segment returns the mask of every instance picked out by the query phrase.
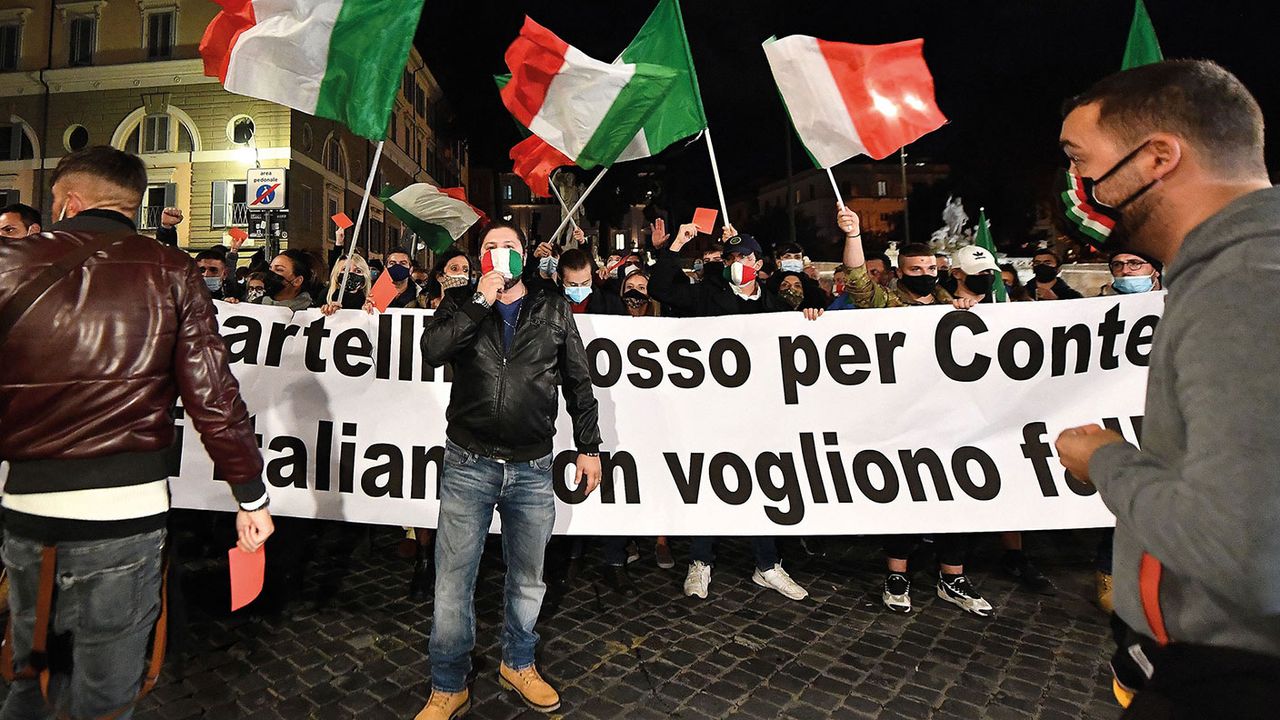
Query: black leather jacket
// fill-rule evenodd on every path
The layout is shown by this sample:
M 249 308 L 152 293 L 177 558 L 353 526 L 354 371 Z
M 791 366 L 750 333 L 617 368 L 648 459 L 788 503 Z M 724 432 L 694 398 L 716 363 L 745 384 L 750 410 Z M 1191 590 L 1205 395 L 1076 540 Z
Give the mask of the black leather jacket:
M 453 364 L 453 382 L 447 416 L 447 437 L 457 444 L 484 457 L 521 462 L 538 459 L 551 452 L 558 409 L 556 386 L 560 384 L 573 425 L 575 445 L 579 452 L 598 452 L 602 441 L 598 425 L 598 404 L 594 397 L 587 356 L 566 297 L 537 285 L 528 287 L 510 349 L 504 350 L 501 334 L 502 320 L 496 311 L 474 302 L 471 288 L 454 288 L 447 292 L 422 340 L 425 359 L 433 366 Z

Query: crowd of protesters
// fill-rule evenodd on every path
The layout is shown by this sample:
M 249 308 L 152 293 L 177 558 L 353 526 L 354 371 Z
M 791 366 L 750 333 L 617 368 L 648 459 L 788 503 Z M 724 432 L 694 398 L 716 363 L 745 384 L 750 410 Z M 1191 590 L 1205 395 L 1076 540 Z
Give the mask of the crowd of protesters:
M 16 288 L 49 279 L 47 288 L 97 254 L 80 292 L 99 300 L 83 321 L 116 333 L 90 334 L 157 372 L 130 374 L 123 364 L 97 363 L 91 354 L 68 352 L 62 365 L 37 367 L 30 352 L 46 339 L 25 328 L 14 366 L 37 380 L 0 384 L 12 397 L 28 400 L 34 388 L 62 388 L 47 413 L 28 413 L 0 442 L 11 467 L 5 494 L 5 564 L 22 589 L 11 597 L 38 599 L 13 608 L 20 634 L 6 642 L 5 670 L 19 670 L 5 716 L 37 717 L 50 701 L 46 631 L 77 611 L 88 628 L 92 613 L 114 603 L 132 613 L 126 628 L 107 640 L 84 632 L 74 659 L 81 677 L 101 679 L 111 696 L 72 686 L 72 714 L 132 707 L 139 661 L 155 620 L 166 616 L 163 599 L 134 608 L 141 595 L 160 596 L 168 505 L 166 456 L 173 440 L 171 404 L 177 395 L 239 504 L 236 527 L 239 549 L 252 553 L 273 537 L 265 605 L 278 613 L 294 601 L 316 534 L 336 525 L 349 559 L 354 527 L 296 519 L 273 524 L 250 420 L 217 333 L 208 299 L 306 310 L 375 312 L 373 286 L 385 274 L 393 290 L 386 307 L 435 310 L 422 344 L 429 364 L 455 364 L 438 532 L 406 527 L 406 555 L 414 558 L 409 597 L 425 597 L 434 574 L 433 695 L 419 718 L 458 718 L 470 705 L 466 685 L 474 639 L 474 587 L 481 548 L 495 508 L 503 517 L 508 603 L 500 681 L 538 711 L 553 712 L 561 700 L 532 664 L 555 503 L 547 485 L 555 420 L 543 393 L 511 393 L 511 411 L 490 401 L 494 384 L 507 376 L 507 355 L 519 347 L 522 388 L 559 381 L 573 422 L 578 480 L 589 494 L 600 482 L 598 411 L 574 314 L 690 318 L 798 312 L 812 322 L 833 311 L 941 306 L 967 311 L 1005 296 L 1014 301 L 1070 300 L 1086 295 L 1063 280 L 1061 257 L 1048 247 L 1031 257 L 1029 281 L 981 247 L 968 245 L 947 256 L 919 243 L 901 247 L 896 259 L 865 249 L 858 216 L 838 201 L 835 221 L 845 240 L 841 263 L 826 281 L 800 245 L 783 244 L 769 254 L 757 239 L 726 224 L 719 242 L 705 244 L 686 271 L 684 250 L 699 234 L 693 223 L 670 230 L 664 217 L 652 222 L 648 248 L 615 252 L 600 261 L 576 227 L 570 243 L 528 242 L 522 228 L 495 222 L 480 232 L 486 268 L 497 253 L 517 275 L 480 274 L 481 260 L 457 248 L 438 254 L 429 269 L 405 249 L 393 248 L 377 259 L 345 251 L 342 231 L 327 259 L 298 249 L 240 259 L 243 238 L 184 257 L 176 242 L 182 211 L 166 207 L 154 242 L 138 235 L 133 223 L 147 175 L 139 158 L 108 148 L 95 148 L 65 157 L 52 177 L 56 221 L 48 234 L 39 211 L 19 203 L 0 208 L 0 238 L 13 238 L 13 252 L 44 259 L 9 268 L 51 267 Z M 1209 186 L 1221 191 L 1215 211 L 1246 213 L 1231 241 L 1196 237 L 1198 251 L 1253 242 L 1275 217 L 1276 196 L 1256 166 L 1262 144 L 1256 103 L 1214 66 L 1191 64 L 1144 72 L 1237 105 L 1249 155 L 1236 165 L 1196 170 L 1205 156 L 1172 154 L 1170 138 L 1148 139 L 1099 175 L 1099 184 L 1135 158 L 1187 165 L 1185 185 L 1165 184 L 1191 209 Z M 936 595 L 962 611 L 985 618 L 997 611 L 966 574 L 966 562 L 980 536 L 950 533 L 886 536 L 882 602 L 890 612 L 912 612 L 912 559 L 920 545 L 931 545 Z M 1256 608 L 1229 598 L 1232 587 L 1217 587 L 1200 615 L 1171 618 L 1183 628 L 1209 636 L 1231 607 L 1256 610 L 1258 628 L 1228 644 L 1182 645 L 1205 662 L 1244 663 L 1269 677 L 1280 676 L 1271 656 L 1251 652 L 1272 640 L 1261 624 L 1274 622 L 1275 579 L 1268 576 L 1254 588 Z M 1117 494 L 1135 473 L 1167 473 L 1099 427 L 1065 431 L 1058 441 L 1064 464 L 1081 479 L 1093 473 Z M 569 538 L 558 547 L 571 570 L 596 549 L 604 582 L 622 596 L 637 594 L 626 567 L 642 557 L 636 537 Z M 1137 245 L 1107 254 L 1111 281 L 1089 296 L 1162 291 L 1168 247 L 1149 253 Z M 1097 603 L 1112 611 L 1112 559 L 1127 578 L 1135 571 L 1136 503 L 1110 506 L 1123 521 L 1097 545 Z M 1118 623 L 1117 697 L 1152 679 L 1145 653 L 1173 669 L 1184 663 Z M 752 537 L 753 583 L 798 602 L 809 592 L 787 572 L 776 537 Z M 1030 592 L 1052 594 L 1057 590 L 1024 550 L 1022 532 L 1003 532 L 988 540 L 1003 549 L 999 569 Z M 1139 73 L 1076 105 L 1063 128 L 1068 154 L 1089 143 L 1090 112 L 1146 89 Z M 690 537 L 684 595 L 710 597 L 717 538 Z M 177 302 L 128 315 L 111 294 L 127 280 Z M 1237 392 L 1231 403 L 1201 402 L 1189 411 L 1234 417 L 1233 407 L 1275 397 L 1258 388 Z M 1241 524 L 1168 501 L 1160 506 L 1190 514 L 1235 539 Z M 1186 137 L 1226 154 L 1236 141 L 1189 127 Z M 653 538 L 653 559 L 662 569 L 676 566 L 668 537 Z M 1165 617 L 1143 597 L 1141 610 L 1162 647 Z M 1140 611 L 1132 592 L 1116 598 L 1123 619 L 1132 624 Z M 1222 346 L 1204 342 L 1192 370 L 1209 368 Z M 1273 244 L 1252 246 L 1257 267 L 1275 269 Z M 107 406 L 131 423 L 122 434 L 104 420 Z M 67 428 L 68 407 L 101 421 Z M 1182 554 L 1215 566 L 1234 563 L 1226 552 L 1205 556 Z M 1114 205 L 1116 212 L 1157 185 L 1158 177 Z M 1189 442 L 1155 449 L 1164 455 L 1186 454 Z M 0 344 L 18 320 L 0 316 Z M 1206 218 L 1188 215 L 1174 220 L 1194 229 Z M 822 542 L 805 540 L 802 552 L 822 554 Z M 137 590 L 109 582 L 124 571 Z M 534 321 L 518 344 L 516 330 L 530 316 Z M 1176 533 L 1159 535 L 1172 547 L 1184 542 Z M 1274 444 L 1254 443 L 1256 452 L 1274 454 Z M 1152 384 L 1173 382 L 1152 367 Z M 1244 268 L 1246 260 L 1226 258 L 1223 267 Z M 45 317 L 54 336 L 68 327 Z M 1247 369 L 1237 356 L 1232 371 L 1242 378 Z M 528 486 L 517 498 L 507 485 Z M 491 443 L 504 422 L 510 432 Z M 1258 278 L 1275 285 L 1273 271 Z M 1154 685 L 1172 696 L 1179 688 Z

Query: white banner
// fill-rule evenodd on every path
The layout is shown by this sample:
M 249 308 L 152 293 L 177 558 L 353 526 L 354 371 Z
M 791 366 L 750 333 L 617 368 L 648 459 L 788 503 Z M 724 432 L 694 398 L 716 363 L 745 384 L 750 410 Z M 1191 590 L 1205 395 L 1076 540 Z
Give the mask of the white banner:
M 1099 421 L 1135 441 L 1141 426 L 1148 353 L 1164 300 L 1161 292 L 1129 297 L 983 306 L 971 312 L 926 308 L 832 312 L 812 323 L 795 313 L 698 319 L 577 316 L 594 367 L 606 478 L 600 490 L 584 500 L 573 482 L 570 424 L 562 406 L 554 470 L 558 533 L 660 535 L 863 534 L 1051 529 L 1112 525 L 1113 519 L 1092 488 L 1068 477 L 1053 455 L 1052 440 L 1065 427 Z M 219 303 L 219 319 L 242 391 L 260 435 L 274 514 L 434 528 L 450 385 L 450 371 L 424 366 L 420 341 L 430 313 L 394 310 L 378 317 L 347 310 L 325 319 L 319 312 Z M 176 507 L 232 510 L 230 493 L 214 472 L 194 430 L 180 421 L 184 441 L 180 477 L 171 483 Z

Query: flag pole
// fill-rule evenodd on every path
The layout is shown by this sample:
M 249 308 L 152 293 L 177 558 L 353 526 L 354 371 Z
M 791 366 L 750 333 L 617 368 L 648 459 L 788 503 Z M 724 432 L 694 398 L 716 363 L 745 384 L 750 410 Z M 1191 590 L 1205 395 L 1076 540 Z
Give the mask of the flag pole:
M 703 130 L 707 146 L 721 210 L 722 216 L 726 225 L 731 225 L 730 221 L 719 171 L 715 152 L 710 132 L 709 125 Z
M 351 267 L 350 259 L 354 253 L 368 205 L 377 170 L 383 150 L 385 140 L 379 140 L 370 167 L 364 194 L 347 253 L 343 256 L 344 264 L 344 269 L 340 280 L 341 284 L 338 296 L 338 302 L 340 305 L 344 297 L 348 277 Z
M 846 208 L 843 199 L 832 171 L 830 167 L 824 168 L 829 179 L 837 200 L 842 210 Z
M 568 223 L 572 221 L 573 214 L 577 212 L 592 191 L 598 184 L 607 172 L 608 167 L 604 167 L 598 175 L 593 180 L 564 218 L 551 237 L 557 237 L 565 228 Z
M 569 214 L 569 209 L 562 196 L 558 191 L 554 183 L 554 179 L 555 173 L 553 172 L 548 184 L 550 189 L 557 199 L 570 223 L 574 230 L 578 229 L 576 222 L 572 219 L 572 215 Z M 559 172 L 558 168 L 555 172 Z

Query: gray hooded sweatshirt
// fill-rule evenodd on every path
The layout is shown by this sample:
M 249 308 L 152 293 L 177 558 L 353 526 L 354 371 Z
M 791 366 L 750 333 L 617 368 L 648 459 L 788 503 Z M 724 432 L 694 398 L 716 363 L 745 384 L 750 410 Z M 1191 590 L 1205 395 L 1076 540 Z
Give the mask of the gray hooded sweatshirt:
M 1139 566 L 1144 550 L 1164 565 L 1159 598 L 1170 641 L 1242 649 L 1280 657 L 1280 188 L 1269 188 L 1242 197 L 1191 231 L 1165 275 L 1166 305 L 1151 353 L 1141 451 L 1126 442 L 1103 447 L 1092 458 L 1089 471 L 1105 503 L 1117 517 L 1114 551 L 1115 609 L 1122 619 L 1135 629 L 1152 636 L 1139 594 Z

